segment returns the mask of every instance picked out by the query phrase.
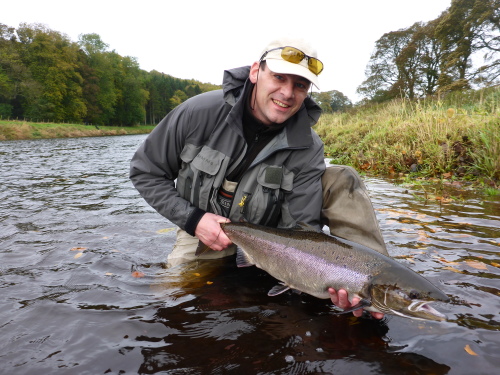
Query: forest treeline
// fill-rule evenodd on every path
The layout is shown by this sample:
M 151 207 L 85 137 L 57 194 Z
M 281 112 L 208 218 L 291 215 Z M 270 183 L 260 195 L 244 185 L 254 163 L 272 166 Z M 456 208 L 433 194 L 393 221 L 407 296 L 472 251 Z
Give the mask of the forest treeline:
M 113 50 L 96 34 L 86 34 L 80 35 L 78 42 L 71 41 L 67 35 L 53 30 L 42 24 L 29 24 L 23 23 L 17 29 L 0 23 L 0 119 L 16 118 L 37 121 L 64 122 L 129 126 L 139 124 L 155 124 L 176 106 L 188 98 L 205 91 L 216 89 L 215 85 L 202 83 L 195 80 L 179 79 L 154 70 L 149 72 L 140 69 L 137 59 L 127 56 L 123 57 Z
M 177 105 L 190 97 L 219 87 L 194 80 L 179 79 L 154 70 L 149 72 L 141 70 L 136 58 L 120 55 L 109 47 L 97 34 L 82 34 L 77 42 L 73 42 L 65 34 L 49 29 L 46 25 L 24 23 L 15 28 L 0 23 L 0 118 L 16 118 L 43 121 L 116 125 L 155 124 Z M 378 39 L 366 69 L 366 80 L 356 89 L 363 99 L 359 104 L 384 102 L 397 98 L 414 99 L 497 85 L 500 80 L 500 0 L 452 0 L 450 7 L 433 21 L 416 23 L 410 27 L 386 33 Z M 341 111 L 353 107 L 352 101 L 341 92 L 334 90 L 312 94 L 326 113 Z
M 489 87 L 500 83 L 500 0 L 452 0 L 449 8 L 442 12 L 438 18 L 428 22 L 418 22 L 406 28 L 386 33 L 377 40 L 366 70 L 366 79 L 356 90 L 363 99 L 360 104 L 385 102 L 396 98 L 411 99 L 445 95 L 450 92 Z M 315 93 L 315 97 L 325 112 L 334 112 L 351 107 L 353 103 L 341 92 L 335 91 Z

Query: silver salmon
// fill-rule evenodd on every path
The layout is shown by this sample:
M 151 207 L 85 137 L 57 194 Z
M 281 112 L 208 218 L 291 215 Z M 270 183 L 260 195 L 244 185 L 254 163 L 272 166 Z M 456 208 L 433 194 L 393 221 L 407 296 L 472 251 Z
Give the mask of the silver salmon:
M 238 246 L 237 259 L 238 268 L 254 265 L 262 269 L 281 282 L 270 290 L 268 295 L 275 296 L 288 290 L 293 289 L 323 299 L 330 299 L 328 288 L 345 289 L 351 301 L 353 297 L 359 297 L 361 301 L 346 312 L 363 308 L 369 311 L 396 315 L 408 318 L 442 321 L 447 317 L 429 305 L 434 301 L 449 301 L 448 296 L 422 276 L 391 258 L 363 245 L 319 232 L 304 226 L 297 229 L 282 229 L 259 226 L 248 223 L 224 223 L 222 228 L 232 242 Z

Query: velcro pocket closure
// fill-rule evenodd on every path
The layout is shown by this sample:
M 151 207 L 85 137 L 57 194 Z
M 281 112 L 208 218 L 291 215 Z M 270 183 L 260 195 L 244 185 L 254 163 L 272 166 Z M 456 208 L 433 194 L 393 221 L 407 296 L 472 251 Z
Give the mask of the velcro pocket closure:
M 288 171 L 282 166 L 262 165 L 258 173 L 257 177 L 257 181 L 260 185 L 274 190 L 279 188 L 286 191 L 291 191 L 293 187 L 293 173 Z

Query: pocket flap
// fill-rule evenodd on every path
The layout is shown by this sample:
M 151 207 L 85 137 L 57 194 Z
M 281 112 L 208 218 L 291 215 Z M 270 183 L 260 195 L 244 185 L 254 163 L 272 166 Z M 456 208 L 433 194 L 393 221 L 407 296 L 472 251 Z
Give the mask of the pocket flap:
M 192 165 L 198 170 L 213 176 L 218 172 L 223 161 L 225 157 L 220 151 L 214 150 L 205 145 L 192 161 Z

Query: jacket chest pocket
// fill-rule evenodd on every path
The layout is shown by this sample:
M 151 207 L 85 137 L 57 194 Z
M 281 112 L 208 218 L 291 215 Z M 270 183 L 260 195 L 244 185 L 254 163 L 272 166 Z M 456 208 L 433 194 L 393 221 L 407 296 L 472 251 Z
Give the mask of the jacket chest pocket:
M 286 194 L 292 191 L 293 187 L 293 173 L 289 171 L 283 166 L 261 165 L 256 178 L 257 184 L 253 192 L 249 198 L 246 217 L 250 222 L 257 223 L 261 225 L 272 226 L 277 226 L 280 216 L 282 207 Z
M 182 165 L 178 175 L 177 184 L 177 189 L 184 199 L 188 200 L 194 205 L 204 210 L 207 210 L 211 191 L 214 186 L 217 187 L 222 183 L 223 174 L 229 160 L 224 154 L 207 146 L 197 147 L 187 144 L 181 154 Z

